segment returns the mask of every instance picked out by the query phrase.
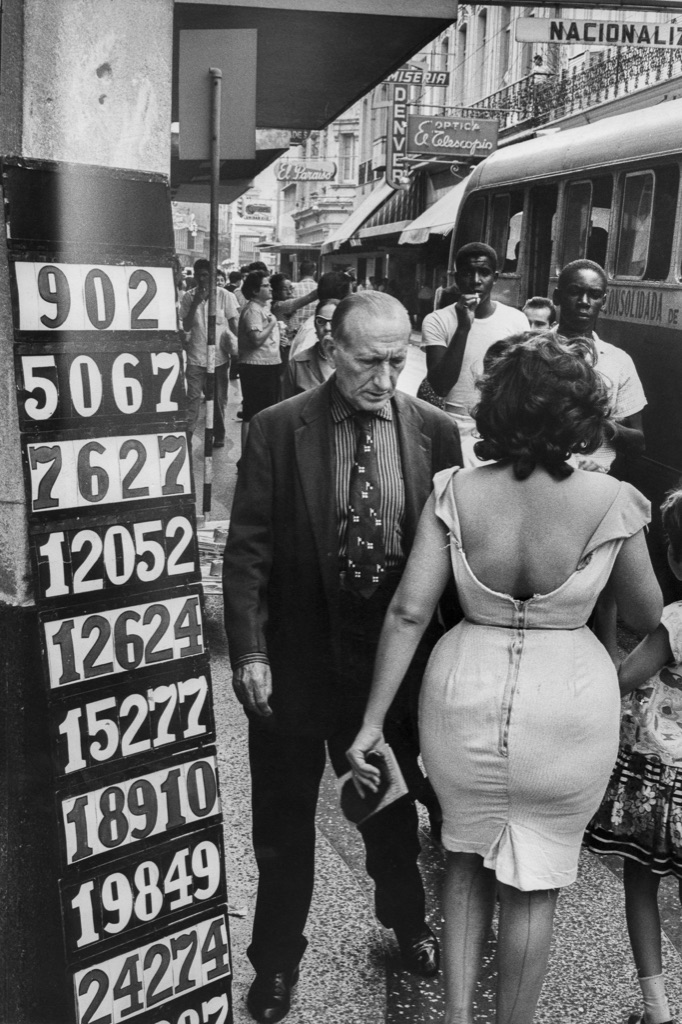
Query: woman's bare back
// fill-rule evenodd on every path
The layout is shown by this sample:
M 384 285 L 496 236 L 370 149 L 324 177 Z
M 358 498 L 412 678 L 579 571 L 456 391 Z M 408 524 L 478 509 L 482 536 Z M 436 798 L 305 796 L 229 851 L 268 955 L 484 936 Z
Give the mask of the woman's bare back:
M 539 467 L 526 479 L 518 482 L 510 465 L 497 464 L 458 472 L 454 480 L 454 492 L 462 534 L 462 544 L 470 568 L 480 582 L 492 590 L 525 599 L 533 595 L 550 593 L 563 584 L 576 569 L 587 544 L 615 498 L 619 486 L 618 481 L 605 475 L 577 470 L 564 480 L 557 480 Z

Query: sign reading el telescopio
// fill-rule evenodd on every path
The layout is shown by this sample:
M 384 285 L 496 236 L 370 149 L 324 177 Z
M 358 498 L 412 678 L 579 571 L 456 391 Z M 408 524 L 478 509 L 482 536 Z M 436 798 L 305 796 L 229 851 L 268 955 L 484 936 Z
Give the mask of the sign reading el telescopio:
M 451 157 L 464 160 L 476 157 L 481 158 L 487 156 L 497 148 L 498 132 L 498 123 L 495 119 L 438 117 L 425 117 L 418 115 L 409 115 L 407 127 L 407 153 Z
M 73 1024 L 228 1024 L 232 1019 L 230 954 L 223 838 L 210 672 L 205 633 L 194 501 L 172 267 L 173 237 L 168 182 L 161 175 L 22 159 L 2 161 L 14 319 L 14 357 L 35 597 L 39 615 L 46 702 L 52 740 L 55 824 L 61 861 L 54 872 L 61 902 L 65 965 L 72 996 Z

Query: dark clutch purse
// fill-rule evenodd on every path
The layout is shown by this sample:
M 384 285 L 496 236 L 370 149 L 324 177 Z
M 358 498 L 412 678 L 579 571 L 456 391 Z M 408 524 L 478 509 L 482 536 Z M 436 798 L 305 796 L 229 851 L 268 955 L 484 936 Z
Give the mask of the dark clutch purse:
M 421 382 L 417 391 L 417 398 L 418 398 L 442 410 L 445 408 L 445 399 L 437 394 L 426 377 Z
M 390 779 L 384 757 L 376 752 L 371 752 L 366 756 L 367 763 L 380 769 L 381 775 L 381 781 L 376 792 L 367 789 L 363 789 L 363 795 L 359 794 L 351 777 L 346 778 L 342 786 L 340 796 L 340 804 L 342 812 L 347 819 L 355 824 L 359 824 L 377 810 L 390 785 Z

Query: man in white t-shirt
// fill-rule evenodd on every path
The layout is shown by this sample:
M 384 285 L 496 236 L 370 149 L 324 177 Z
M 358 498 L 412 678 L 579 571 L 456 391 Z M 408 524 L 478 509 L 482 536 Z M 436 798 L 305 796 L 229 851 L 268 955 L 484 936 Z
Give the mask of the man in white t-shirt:
M 561 272 L 554 295 L 554 303 L 560 306 L 560 312 L 557 333 L 568 339 L 582 337 L 592 338 L 597 348 L 596 368 L 605 381 L 611 404 L 611 416 L 603 443 L 595 452 L 577 460 L 582 468 L 608 472 L 617 452 L 638 453 L 644 451 L 644 438 L 641 413 L 646 403 L 646 398 L 632 358 L 623 350 L 600 339 L 595 331 L 597 320 L 606 300 L 607 278 L 603 268 L 595 262 L 584 259 L 574 261 L 566 265 Z
M 523 312 L 491 299 L 492 288 L 498 276 L 496 252 L 485 243 L 469 243 L 460 249 L 455 258 L 455 282 L 460 293 L 456 303 L 428 314 L 424 319 L 422 327 L 422 346 L 426 354 L 428 380 L 436 393 L 445 399 L 445 410 L 456 420 L 460 434 L 464 464 L 470 466 L 481 465 L 473 453 L 475 423 L 470 412 L 479 399 L 475 381 L 482 371 L 484 355 L 492 344 L 502 339 L 529 330 L 529 323 Z

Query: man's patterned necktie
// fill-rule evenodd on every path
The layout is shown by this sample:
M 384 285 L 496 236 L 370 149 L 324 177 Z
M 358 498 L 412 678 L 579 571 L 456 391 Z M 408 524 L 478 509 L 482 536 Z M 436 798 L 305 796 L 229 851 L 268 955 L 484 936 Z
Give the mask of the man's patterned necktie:
M 379 585 L 385 572 L 385 555 L 383 523 L 380 508 L 381 495 L 372 416 L 368 413 L 356 413 L 353 418 L 358 432 L 358 438 L 355 459 L 350 478 L 347 539 L 348 559 L 345 587 L 367 598 L 373 594 Z

